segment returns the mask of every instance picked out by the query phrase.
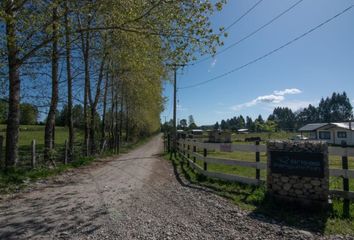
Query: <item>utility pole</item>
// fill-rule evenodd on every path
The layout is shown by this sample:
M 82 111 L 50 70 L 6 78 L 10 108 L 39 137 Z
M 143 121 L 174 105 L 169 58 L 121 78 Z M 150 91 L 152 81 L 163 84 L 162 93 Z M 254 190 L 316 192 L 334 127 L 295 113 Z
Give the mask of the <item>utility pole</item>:
M 169 64 L 167 65 L 173 67 L 174 73 L 174 81 L 173 98 L 174 96 L 173 103 L 173 129 L 172 133 L 173 139 L 173 152 L 176 158 L 177 142 L 177 120 L 176 116 L 177 100 L 177 68 L 179 67 L 183 67 L 186 65 L 182 64 Z M 172 157 L 172 153 L 171 152 L 170 158 Z

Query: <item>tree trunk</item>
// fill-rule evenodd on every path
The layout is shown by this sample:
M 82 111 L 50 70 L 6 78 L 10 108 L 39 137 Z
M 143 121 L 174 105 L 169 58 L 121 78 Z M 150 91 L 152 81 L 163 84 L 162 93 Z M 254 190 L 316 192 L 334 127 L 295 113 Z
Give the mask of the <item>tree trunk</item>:
M 54 133 L 55 119 L 56 112 L 58 100 L 58 69 L 59 65 L 58 42 L 58 35 L 57 37 L 58 31 L 57 14 L 57 10 L 55 7 L 53 10 L 53 32 L 52 55 L 52 93 L 50 107 L 47 118 L 45 129 L 45 143 L 44 156 L 46 161 L 50 160 L 54 166 L 55 164 L 53 158 L 52 160 L 51 151 L 53 150 L 54 144 L 53 137 Z
M 15 19 L 12 7 L 9 2 L 9 5 L 6 11 L 7 15 L 6 22 L 7 47 L 8 53 L 9 79 L 9 95 L 8 116 L 7 120 L 6 141 L 6 157 L 5 166 L 6 168 L 16 166 L 18 159 L 18 139 L 19 135 L 20 99 L 20 84 L 19 67 L 18 58 L 17 54 L 18 50 L 16 42 L 16 34 Z
M 111 135 L 111 148 L 114 148 L 114 139 L 115 141 L 114 134 L 114 110 L 115 106 L 114 101 L 114 92 L 115 94 L 114 87 L 114 77 L 112 74 L 111 81 L 111 115 L 110 113 L 111 121 L 110 131 Z
M 105 132 L 106 124 L 105 126 L 106 120 L 106 116 L 107 98 L 108 88 L 109 76 L 107 71 L 106 76 L 106 78 L 104 90 L 103 103 L 102 121 L 101 132 L 101 147 L 103 150 L 103 145 L 106 137 Z
M 85 85 L 84 90 L 84 142 L 86 151 L 85 152 L 86 157 L 90 153 L 86 150 L 90 149 L 89 136 L 90 132 L 89 119 L 88 112 L 89 114 L 88 108 L 90 89 L 90 83 L 89 60 L 90 57 L 89 52 L 90 34 L 88 30 L 85 35 L 82 31 L 81 36 L 81 41 L 83 54 L 84 62 Z M 88 20 L 87 27 L 91 26 L 90 25 L 90 20 Z
M 128 106 L 126 103 L 126 129 L 125 133 L 126 131 L 125 141 L 128 142 L 129 138 L 129 117 Z
M 116 153 L 119 153 L 119 133 L 118 116 L 119 113 L 118 108 L 118 90 L 116 90 L 115 99 L 115 108 L 116 106 L 115 113 L 115 117 L 116 121 L 115 128 L 115 149 Z
M 101 84 L 103 80 L 104 74 L 104 69 L 106 57 L 106 55 L 104 55 L 101 62 L 100 67 L 99 74 L 97 82 L 95 97 L 94 101 L 91 96 L 91 93 L 89 94 L 90 100 L 91 113 L 90 120 L 91 118 L 90 131 L 90 148 L 91 154 L 95 154 L 96 152 L 95 134 L 96 120 L 95 118 L 96 114 L 96 110 L 99 100 L 101 92 Z M 103 51 L 105 51 L 104 48 Z M 90 88 L 89 91 L 91 91 Z
M 71 161 L 73 160 L 74 136 L 74 130 L 72 112 L 73 103 L 72 98 L 72 85 L 71 64 L 71 43 L 70 34 L 69 19 L 68 14 L 69 10 L 68 5 L 69 4 L 68 0 L 66 0 L 65 5 L 65 33 L 66 53 L 66 57 L 67 79 L 68 101 L 67 106 L 68 104 L 67 116 L 69 131 L 69 137 L 68 156 L 68 160 Z
M 120 139 L 122 139 L 123 121 L 123 111 L 124 103 L 124 99 L 123 95 L 124 97 L 123 90 L 124 92 L 123 87 L 123 83 L 122 81 L 121 90 L 121 101 L 120 106 L 121 104 L 120 109 L 120 120 L 119 133 Z

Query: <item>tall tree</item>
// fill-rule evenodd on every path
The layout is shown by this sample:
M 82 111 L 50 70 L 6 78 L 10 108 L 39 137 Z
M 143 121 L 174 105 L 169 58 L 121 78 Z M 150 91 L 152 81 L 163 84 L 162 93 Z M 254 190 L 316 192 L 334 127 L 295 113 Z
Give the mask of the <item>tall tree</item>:
M 59 78 L 58 74 L 59 64 L 58 36 L 58 31 L 59 26 L 58 19 L 58 12 L 57 7 L 54 6 L 52 16 L 53 19 L 52 24 L 52 33 L 53 37 L 52 46 L 52 88 L 51 101 L 45 127 L 45 140 L 44 155 L 46 160 L 52 160 L 51 152 L 54 147 L 54 141 L 55 121 L 55 117 L 57 109 L 59 93 L 58 94 L 59 88 Z M 54 164 L 55 166 L 54 161 L 50 162 Z

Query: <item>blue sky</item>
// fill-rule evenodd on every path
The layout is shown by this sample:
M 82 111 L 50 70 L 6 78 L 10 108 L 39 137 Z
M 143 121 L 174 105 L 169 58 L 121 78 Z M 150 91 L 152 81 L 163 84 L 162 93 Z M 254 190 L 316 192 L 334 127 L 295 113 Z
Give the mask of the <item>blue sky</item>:
M 262 60 L 243 69 L 227 76 L 194 88 L 179 89 L 177 94 L 178 98 L 177 119 L 187 118 L 191 114 L 198 125 L 213 124 L 217 121 L 239 115 L 255 117 L 261 114 L 266 118 L 276 106 L 286 106 L 296 110 L 311 104 L 317 104 L 321 98 L 331 95 L 335 91 L 339 92 L 346 91 L 350 99 L 354 101 L 354 7 L 352 9 L 334 20 L 291 45 Z M 305 0 L 273 23 L 248 39 L 214 58 L 196 65 L 187 67 L 178 72 L 178 87 L 186 86 L 210 79 L 233 69 L 261 56 L 293 39 L 350 6 L 354 4 L 354 0 Z M 298 1 L 299 0 L 264 0 L 249 14 L 227 31 L 229 35 L 224 41 L 226 47 L 247 35 Z M 223 11 L 213 16 L 212 21 L 215 27 L 228 26 L 259 0 L 229 0 Z M 172 118 L 172 83 L 166 83 L 164 93 L 168 100 L 165 111 L 161 114 L 161 120 Z

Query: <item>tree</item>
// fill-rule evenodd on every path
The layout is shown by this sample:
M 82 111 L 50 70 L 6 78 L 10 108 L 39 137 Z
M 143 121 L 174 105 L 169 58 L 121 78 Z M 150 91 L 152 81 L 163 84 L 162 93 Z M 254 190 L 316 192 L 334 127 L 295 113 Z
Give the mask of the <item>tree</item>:
M 85 140 L 90 139 L 91 153 L 95 152 L 94 141 L 98 127 L 102 122 L 96 117 L 102 105 L 111 111 L 101 114 L 105 116 L 103 131 L 109 130 L 112 138 L 116 139 L 125 131 L 126 139 L 151 133 L 159 128 L 159 115 L 163 108 L 162 81 L 168 77 L 166 63 L 183 64 L 195 59 L 198 54 L 214 54 L 217 46 L 222 45 L 221 37 L 224 31 L 214 32 L 209 17 L 216 11 L 220 11 L 226 0 L 214 1 L 209 0 L 203 1 L 196 0 L 186 1 L 91 1 L 87 0 L 79 1 L 42 1 L 38 0 L 22 1 L 3 0 L 0 4 L 0 20 L 7 31 L 0 31 L 0 71 L 8 75 L 6 99 L 8 104 L 6 147 L 6 167 L 16 166 L 18 159 L 18 145 L 20 114 L 20 95 L 26 98 L 31 94 L 31 101 L 25 101 L 38 105 L 42 111 L 47 113 L 45 132 L 45 154 L 47 158 L 54 147 L 54 134 L 58 104 L 67 98 L 67 120 L 69 127 L 69 156 L 73 152 L 74 134 L 74 126 L 84 127 L 85 133 Z M 108 75 L 111 83 L 105 87 L 106 96 L 101 96 L 103 77 Z M 58 74 L 60 66 L 66 66 L 66 74 Z M 80 118 L 75 117 L 75 111 L 80 111 Z M 62 87 L 63 82 L 67 82 L 67 90 Z M 47 79 L 51 80 L 49 89 Z M 82 104 L 74 106 L 74 102 Z M 101 134 L 102 139 L 106 134 Z
M 197 125 L 193 122 L 189 125 L 189 129 L 196 129 L 197 127 Z
M 0 100 L 0 123 L 2 124 L 6 123 L 8 112 L 8 105 L 6 101 L 2 100 Z
M 220 126 L 221 130 L 227 130 L 228 129 L 228 125 L 225 120 L 222 120 Z
M 187 126 L 187 120 L 186 119 L 182 119 L 181 121 L 180 119 L 180 127 L 183 129 L 187 128 L 188 124 Z
M 219 130 L 220 128 L 220 126 L 218 122 L 216 122 L 214 126 L 214 130 Z
M 295 122 L 296 120 L 295 115 L 290 108 L 284 107 L 278 107 L 273 110 L 273 114 L 267 119 L 273 120 L 277 125 L 280 130 L 289 131 L 293 131 L 295 128 Z
M 277 124 L 276 122 L 271 120 L 267 120 L 265 123 L 260 126 L 262 132 L 263 131 L 268 133 L 268 139 L 272 138 L 271 137 L 271 133 L 275 132 L 277 128 Z
M 21 83 L 20 72 L 23 68 L 25 64 L 52 41 L 54 35 L 48 33 L 48 26 L 51 25 L 53 19 L 47 20 L 47 15 L 52 12 L 54 4 L 50 3 L 43 3 L 35 0 L 31 1 L 18 1 L 6 0 L 1 2 L 0 21 L 4 22 L 6 28 L 6 32 L 0 32 L 1 37 L 6 38 L 6 49 L 8 61 L 7 61 L 9 81 L 8 100 L 8 113 L 6 133 L 6 156 L 5 167 L 12 167 L 16 165 L 18 161 L 18 142 L 19 134 L 20 112 L 20 101 Z
M 189 115 L 188 120 L 188 124 L 189 126 L 194 123 L 195 123 L 194 119 L 192 115 Z
M 320 122 L 319 113 L 319 109 L 310 104 L 309 105 L 308 107 L 298 111 L 295 115 L 296 115 L 296 124 L 297 128 L 299 128 L 307 124 L 312 123 Z
M 55 117 L 57 109 L 59 94 L 59 77 L 58 73 L 59 67 L 59 53 L 58 44 L 59 38 L 58 40 L 59 29 L 58 22 L 59 20 L 57 7 L 54 7 L 52 14 L 52 57 L 51 55 L 52 61 L 51 67 L 52 69 L 52 90 L 50 106 L 47 118 L 45 127 L 44 148 L 44 155 L 46 160 L 51 160 L 51 151 L 53 150 L 54 146 Z M 52 164 L 55 165 L 54 161 L 51 161 Z
M 247 116 L 246 118 L 246 122 L 245 127 L 251 131 L 254 131 L 254 125 L 251 117 Z
M 37 124 L 38 116 L 38 109 L 33 105 L 28 103 L 24 103 L 20 105 L 20 124 L 25 125 L 32 125 Z
M 75 105 L 73 108 L 73 123 L 75 128 L 83 129 L 84 127 L 84 118 L 83 109 L 82 105 Z

